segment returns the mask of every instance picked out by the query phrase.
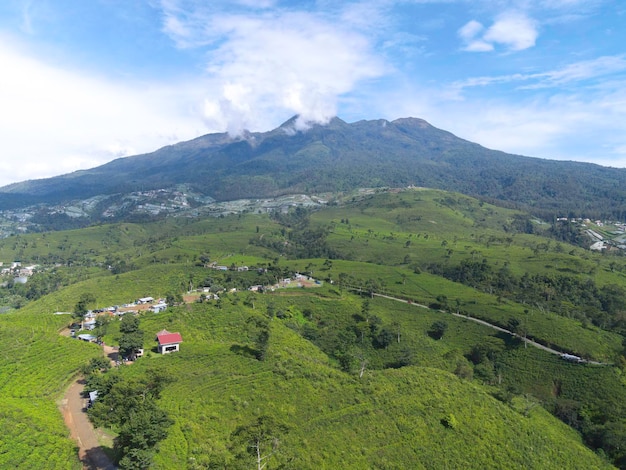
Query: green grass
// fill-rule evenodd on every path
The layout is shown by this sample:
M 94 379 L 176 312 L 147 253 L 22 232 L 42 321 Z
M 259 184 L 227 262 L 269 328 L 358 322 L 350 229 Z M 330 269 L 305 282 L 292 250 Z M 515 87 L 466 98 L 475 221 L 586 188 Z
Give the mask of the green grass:
M 281 437 L 281 451 L 269 462 L 287 462 L 295 468 L 521 468 L 606 468 L 610 467 L 587 449 L 575 433 L 538 407 L 527 416 L 496 400 L 478 385 L 460 379 L 448 372 L 425 365 L 392 370 L 367 370 L 363 378 L 337 370 L 325 354 L 285 325 L 290 319 L 272 321 L 269 357 L 261 362 L 238 351 L 237 347 L 249 344 L 240 327 L 249 315 L 258 314 L 259 306 L 254 310 L 227 302 L 223 309 L 199 305 L 143 317 L 141 324 L 147 335 L 147 347 L 152 343 L 151 333 L 165 327 L 171 331 L 180 331 L 184 341 L 180 352 L 167 356 L 152 355 L 137 362 L 128 373 L 137 374 L 148 368 L 158 368 L 176 379 L 164 391 L 161 403 L 176 420 L 167 440 L 161 443 L 156 468 L 176 468 L 209 465 L 246 466 L 232 453 L 230 434 L 240 425 L 248 423 L 262 415 L 271 415 L 289 428 Z M 394 312 L 382 305 L 375 308 L 376 313 L 388 312 L 388 317 L 400 317 L 407 331 L 403 341 L 424 351 L 430 349 L 430 357 L 442 357 L 451 349 L 468 347 L 467 335 L 480 339 L 484 331 L 469 332 L 461 319 L 451 327 L 445 341 L 432 341 L 423 333 L 431 319 L 408 311 Z M 348 315 L 356 306 L 353 299 L 338 301 L 305 296 L 265 297 L 280 308 L 292 307 L 292 314 L 307 308 L 337 316 Z M 342 311 L 337 310 L 342 301 L 347 303 Z
M 21 235 L 0 240 L 0 260 L 47 265 L 55 263 L 65 286 L 0 318 L 0 400 L 3 416 L 0 464 L 34 469 L 44 454 L 59 456 L 50 468 L 75 468 L 77 461 L 55 404 L 78 368 L 100 352 L 98 347 L 58 336 L 58 331 L 71 320 L 51 313 L 72 310 L 83 293 L 95 294 L 97 307 L 122 304 L 144 296 L 162 297 L 211 281 L 227 287 L 244 287 L 299 270 L 325 282 L 315 289 L 287 289 L 264 295 L 244 293 L 223 295 L 222 309 L 215 302 L 177 307 L 163 314 L 145 314 L 141 321 L 148 356 L 122 372 L 141 376 L 148 367 L 161 369 L 177 379 L 163 393 L 162 404 L 176 420 L 167 440 L 161 443 L 155 468 L 201 468 L 206 465 L 246 467 L 231 444 L 233 430 L 268 414 L 289 426 L 272 466 L 282 462 L 298 468 L 605 468 L 605 462 L 583 446 L 580 436 L 531 402 L 538 399 L 549 410 L 565 399 L 575 402 L 585 411 L 600 416 L 603 405 L 612 410 L 615 419 L 624 419 L 624 381 L 618 368 L 572 365 L 532 348 L 526 349 L 491 329 L 449 314 L 379 298 L 369 299 L 370 314 L 381 319 L 381 326 L 401 335 L 385 348 L 376 348 L 369 337 L 359 342 L 357 332 L 367 332 L 370 324 L 361 318 L 364 298 L 338 284 L 345 276 L 354 286 L 376 281 L 379 291 L 427 305 L 447 299 L 447 307 L 504 326 L 513 318 L 521 321 L 531 337 L 562 350 L 611 362 L 622 349 L 622 336 L 534 304 L 522 304 L 427 273 L 428 265 L 454 266 L 467 259 L 486 259 L 495 271 L 506 265 L 514 276 L 541 274 L 566 275 L 601 286 L 624 283 L 625 264 L 620 258 L 592 253 L 539 236 L 513 232 L 510 225 L 519 212 L 480 203 L 464 196 L 427 189 L 363 197 L 347 205 L 332 206 L 312 214 L 308 227 L 328 227 L 327 245 L 342 259 L 289 259 L 290 229 L 258 214 L 196 220 L 169 220 L 151 224 L 114 224 L 56 233 Z M 253 359 L 253 334 L 245 321 L 251 316 L 264 316 L 270 308 L 274 313 L 267 361 Z M 491 380 L 466 359 L 476 344 L 493 343 L 500 349 Z M 184 340 L 181 353 L 162 357 L 153 352 L 155 333 L 164 328 L 182 333 Z M 219 264 L 270 267 L 269 274 L 221 272 L 203 267 L 200 258 L 208 257 Z M 449 325 L 441 341 L 427 334 L 433 323 L 443 320 Z M 475 381 L 462 380 L 453 374 L 460 364 L 474 371 Z M 112 323 L 104 340 L 115 344 L 119 327 Z M 274 250 L 249 241 L 262 239 L 276 241 Z M 393 369 L 404 356 L 409 352 L 411 366 Z M 358 376 L 360 357 L 368 363 L 362 380 Z M 518 394 L 504 403 L 491 397 Z M 117 275 L 108 266 L 124 266 Z M 23 442 L 37 450 L 27 454 Z
M 0 356 L 0 436 L 0 467 L 28 469 L 37 468 L 64 469 L 78 469 L 82 467 L 78 460 L 75 445 L 70 439 L 57 404 L 69 383 L 82 365 L 101 353 L 98 347 L 58 335 L 58 330 L 66 320 L 53 315 L 29 315 L 21 314 L 4 314 L 0 319 L 0 342 L 3 346 Z

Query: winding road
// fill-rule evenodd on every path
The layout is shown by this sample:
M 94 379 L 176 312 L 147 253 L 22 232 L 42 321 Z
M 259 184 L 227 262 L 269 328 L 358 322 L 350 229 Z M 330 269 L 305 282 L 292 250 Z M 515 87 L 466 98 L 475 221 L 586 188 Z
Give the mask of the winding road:
M 441 312 L 478 323 L 488 327 L 520 339 L 529 345 L 555 355 L 562 356 L 564 351 L 559 351 L 536 342 L 530 339 L 521 336 L 511 331 L 477 318 L 464 315 L 458 313 L 441 311 Z M 414 305 L 421 308 L 430 309 L 428 306 L 403 299 L 383 294 L 373 293 L 372 295 L 379 297 Z M 596 365 L 610 365 L 610 364 L 590 360 L 580 359 L 580 363 Z

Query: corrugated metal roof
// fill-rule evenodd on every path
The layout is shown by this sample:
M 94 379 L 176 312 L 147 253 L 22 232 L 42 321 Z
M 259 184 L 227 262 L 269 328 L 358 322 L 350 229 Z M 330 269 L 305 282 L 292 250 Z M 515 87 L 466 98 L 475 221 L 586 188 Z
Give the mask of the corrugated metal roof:
M 160 345 L 162 345 L 182 342 L 182 338 L 181 334 L 177 332 L 175 333 L 171 333 L 166 330 L 162 330 L 161 332 L 157 333 L 157 339 Z

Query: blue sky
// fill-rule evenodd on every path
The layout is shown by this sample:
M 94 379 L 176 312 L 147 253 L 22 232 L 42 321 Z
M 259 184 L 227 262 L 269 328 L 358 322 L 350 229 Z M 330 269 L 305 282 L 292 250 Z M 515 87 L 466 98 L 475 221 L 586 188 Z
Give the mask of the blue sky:
M 324 122 L 336 115 L 349 122 L 365 119 L 420 117 L 463 138 L 506 152 L 555 159 L 587 161 L 609 166 L 626 167 L 626 4 L 619 0 L 364 0 L 360 1 L 196 0 L 4 0 L 0 5 L 0 185 L 94 167 L 118 157 L 142 153 L 211 132 L 267 131 L 299 113 L 303 130 L 309 122 Z

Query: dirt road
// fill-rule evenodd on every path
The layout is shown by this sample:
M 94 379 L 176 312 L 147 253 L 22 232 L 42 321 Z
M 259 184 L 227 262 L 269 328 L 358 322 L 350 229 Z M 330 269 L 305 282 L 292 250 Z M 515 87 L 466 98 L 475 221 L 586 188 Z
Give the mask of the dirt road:
M 84 409 L 86 404 L 86 399 L 81 396 L 84 388 L 84 380 L 81 378 L 71 384 L 66 393 L 61 403 L 61 409 L 66 425 L 70 431 L 71 438 L 75 440 L 79 449 L 79 458 L 83 464 L 83 469 L 96 470 L 115 470 L 116 466 L 111 461 L 101 448 L 99 444 L 97 435 Z M 117 358 L 117 352 L 113 347 L 103 345 L 103 352 L 111 360 L 113 367 Z
M 100 447 L 97 436 L 84 410 L 83 412 L 86 401 L 81 395 L 84 388 L 84 384 L 83 380 L 77 380 L 69 387 L 62 402 L 61 407 L 66 425 L 70 431 L 70 435 L 77 443 L 79 450 L 79 458 L 83 464 L 83 468 L 91 470 L 112 470 L 117 469 Z

